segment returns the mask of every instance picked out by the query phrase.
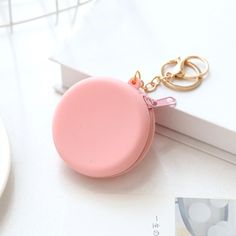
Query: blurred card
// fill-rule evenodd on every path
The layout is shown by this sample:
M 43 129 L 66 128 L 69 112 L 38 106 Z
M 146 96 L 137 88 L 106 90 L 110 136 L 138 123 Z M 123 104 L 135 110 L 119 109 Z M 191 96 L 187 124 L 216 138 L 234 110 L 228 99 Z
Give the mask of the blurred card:
M 176 236 L 234 236 L 236 231 L 236 201 L 231 200 L 219 199 L 210 199 L 188 198 L 177 198 L 176 201 Z

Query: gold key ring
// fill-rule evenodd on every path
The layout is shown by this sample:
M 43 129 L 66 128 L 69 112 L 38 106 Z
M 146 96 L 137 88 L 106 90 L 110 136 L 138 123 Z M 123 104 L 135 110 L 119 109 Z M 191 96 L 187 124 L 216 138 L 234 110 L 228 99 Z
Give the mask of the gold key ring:
M 164 64 L 161 68 L 161 74 L 156 76 L 149 82 L 145 84 L 143 80 L 141 79 L 141 75 L 139 71 L 137 71 L 131 80 L 132 84 L 136 84 L 138 80 L 140 82 L 138 86 L 144 90 L 144 92 L 148 93 L 152 92 L 156 90 L 158 86 L 162 84 L 171 89 L 178 91 L 187 91 L 192 90 L 198 87 L 201 83 L 204 77 L 208 73 L 209 69 L 209 65 L 206 59 L 202 57 L 196 56 L 189 56 L 183 59 L 179 58 L 171 60 Z M 176 80 L 180 81 L 184 81 L 188 80 L 193 81 L 190 85 L 180 85 L 175 83 Z M 204 69 L 202 70 L 199 65 L 191 60 L 198 60 L 204 65 Z M 187 74 L 185 70 L 189 68 L 194 71 L 194 75 Z M 173 68 L 170 70 L 171 66 Z
M 202 71 L 201 69 L 198 75 L 199 77 L 203 77 L 208 73 L 209 69 L 209 65 L 208 61 L 204 58 L 199 56 L 195 56 L 195 55 L 193 56 L 189 56 L 183 59 L 180 64 L 180 70 L 184 72 L 184 68 L 186 64 L 187 63 L 189 62 L 194 63 L 190 61 L 193 59 L 196 59 L 200 61 L 204 66 L 204 70 Z M 184 74 L 184 79 L 191 79 L 195 78 L 195 76 L 189 75 L 185 73 Z M 194 65 L 196 65 L 195 62 Z M 198 66 L 197 66 L 198 68 L 200 67 Z
M 169 73 L 169 77 L 167 72 L 167 74 L 164 78 L 164 74 L 163 74 L 162 75 L 164 79 L 162 79 L 162 83 L 167 87 L 174 90 L 181 91 L 188 91 L 192 90 L 196 88 L 201 84 L 202 80 L 202 77 L 198 75 L 201 74 L 201 70 L 193 63 L 188 61 L 185 62 L 185 67 L 187 67 L 193 69 L 196 74 L 193 78 L 193 76 L 191 76 L 191 80 L 192 79 L 194 78 L 194 82 L 192 84 L 188 85 L 179 85 L 174 83 L 173 80 L 174 82 L 176 78 L 179 78 L 180 73 L 174 74 Z M 185 76 L 181 78 L 184 79 L 185 77 Z M 177 61 L 176 64 L 178 63 Z M 163 73 L 163 70 L 162 72 Z

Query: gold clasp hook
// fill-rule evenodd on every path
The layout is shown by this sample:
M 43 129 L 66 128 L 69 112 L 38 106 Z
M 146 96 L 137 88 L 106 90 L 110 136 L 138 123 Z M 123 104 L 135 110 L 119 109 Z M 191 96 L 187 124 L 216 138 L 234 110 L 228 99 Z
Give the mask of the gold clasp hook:
M 167 87 L 178 91 L 187 91 L 192 90 L 198 87 L 201 83 L 204 76 L 208 73 L 209 69 L 209 65 L 207 61 L 207 60 L 202 57 L 196 56 L 189 56 L 182 59 L 179 57 L 164 64 L 161 68 L 162 83 Z M 182 85 L 178 83 L 180 82 L 175 82 L 176 80 L 181 81 L 193 81 L 192 83 L 187 85 Z M 192 74 L 187 74 L 187 70 L 191 69 L 194 73 Z M 174 71 L 172 73 L 169 69 L 170 67 L 174 67 Z M 198 64 L 200 63 L 204 64 L 202 65 Z
M 140 81 L 140 87 L 147 93 L 154 92 L 161 83 L 167 87 L 174 90 L 179 91 L 187 91 L 192 90 L 198 87 L 201 83 L 204 76 L 206 76 L 209 70 L 209 66 L 208 62 L 205 58 L 197 56 L 189 56 L 182 59 L 179 57 L 176 59 L 171 60 L 164 64 L 161 68 L 161 74 L 156 76 L 149 82 L 145 84 L 141 79 L 141 75 L 138 70 L 133 78 L 134 82 L 138 80 Z M 188 71 L 190 70 L 194 72 L 191 75 Z M 190 81 L 186 86 L 186 81 Z
M 185 58 L 180 62 L 180 68 L 184 73 L 184 79 L 192 79 L 196 76 L 190 75 L 185 73 L 185 67 L 190 61 L 193 65 L 193 63 L 198 67 L 200 71 L 201 72 L 197 75 L 200 77 L 202 77 L 206 76 L 209 71 L 209 64 L 207 60 L 203 57 L 197 56 L 189 56 Z M 195 64 L 193 61 L 193 60 L 196 60 Z
M 198 66 L 197 67 L 194 63 L 187 61 L 185 63 L 184 70 L 180 70 L 178 73 L 165 72 L 164 68 L 162 71 L 162 77 L 163 75 L 162 83 L 167 87 L 174 90 L 179 91 L 188 91 L 192 90 L 196 88 L 201 84 L 202 80 L 202 77 L 198 75 L 201 74 L 201 71 Z M 176 80 L 181 81 L 182 79 L 182 81 L 187 79 L 185 76 L 185 69 L 188 68 L 194 71 L 195 75 L 193 76 L 191 76 L 192 83 L 188 85 L 182 85 L 175 82 Z M 178 63 L 181 65 L 181 62 Z
M 167 79 L 165 78 L 172 79 L 182 79 L 184 75 L 184 72 L 181 65 L 182 65 L 182 61 L 180 57 L 179 57 L 176 59 L 171 60 L 166 63 L 162 65 L 161 70 L 162 81 L 163 80 Z M 170 70 L 168 69 L 173 68 Z

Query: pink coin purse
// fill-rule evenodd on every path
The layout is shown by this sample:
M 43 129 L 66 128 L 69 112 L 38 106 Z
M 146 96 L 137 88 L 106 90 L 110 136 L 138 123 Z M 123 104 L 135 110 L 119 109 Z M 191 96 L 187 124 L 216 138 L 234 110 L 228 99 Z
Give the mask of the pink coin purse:
M 56 109 L 53 121 L 53 137 L 56 148 L 62 159 L 74 170 L 83 175 L 99 178 L 111 177 L 120 175 L 130 170 L 140 162 L 145 156 L 149 149 L 152 142 L 155 130 L 155 123 L 154 108 L 162 106 L 171 106 L 175 104 L 175 99 L 171 97 L 164 98 L 156 100 L 150 98 L 140 90 L 140 81 L 133 81 L 131 80 L 127 83 L 111 78 L 97 77 L 92 77 L 79 82 L 70 88 L 64 95 Z

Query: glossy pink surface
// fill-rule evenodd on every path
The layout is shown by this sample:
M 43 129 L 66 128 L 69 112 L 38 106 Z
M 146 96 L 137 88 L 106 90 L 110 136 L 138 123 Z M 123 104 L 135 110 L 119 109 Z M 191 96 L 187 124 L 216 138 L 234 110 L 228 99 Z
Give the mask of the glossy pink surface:
M 69 166 L 81 174 L 93 177 L 106 177 L 118 175 L 131 168 L 138 160 L 143 158 L 143 154 L 146 153 L 151 143 L 155 127 L 154 122 L 153 109 L 148 109 L 147 105 L 144 100 L 143 96 L 138 90 L 127 84 L 118 80 L 107 78 L 89 78 L 78 83 L 66 92 L 56 110 L 53 122 L 53 136 L 56 147 L 60 155 Z

